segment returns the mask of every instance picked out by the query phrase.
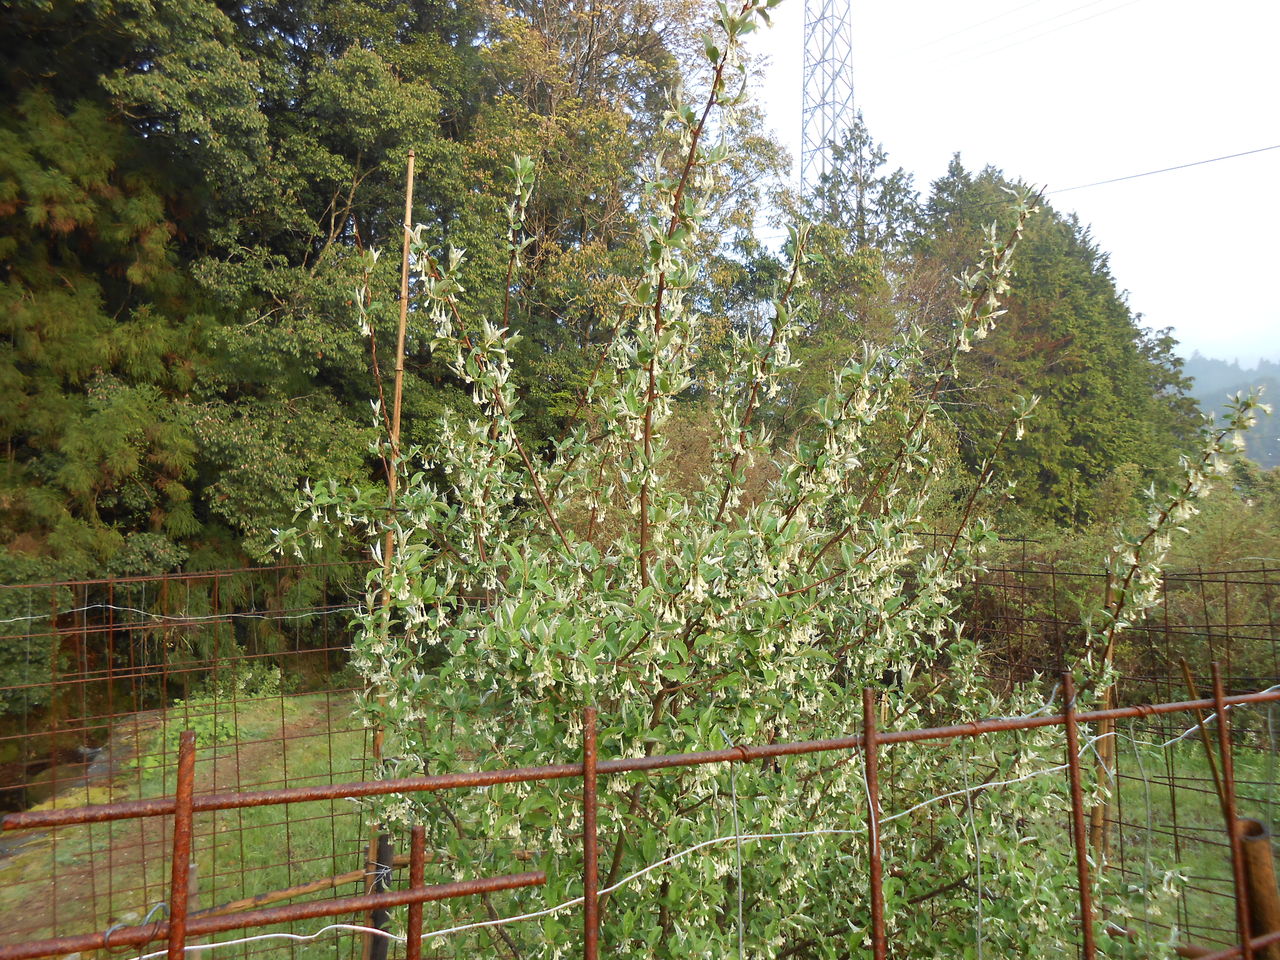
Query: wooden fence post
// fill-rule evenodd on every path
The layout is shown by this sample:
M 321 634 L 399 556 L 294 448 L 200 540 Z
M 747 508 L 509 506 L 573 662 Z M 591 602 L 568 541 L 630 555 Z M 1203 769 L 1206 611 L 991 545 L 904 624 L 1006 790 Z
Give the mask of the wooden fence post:
M 1250 910 L 1251 932 L 1255 938 L 1280 931 L 1280 897 L 1270 831 L 1261 821 L 1241 817 L 1236 822 L 1241 843 Z M 1260 949 L 1254 954 L 1259 960 L 1280 960 L 1280 942 Z

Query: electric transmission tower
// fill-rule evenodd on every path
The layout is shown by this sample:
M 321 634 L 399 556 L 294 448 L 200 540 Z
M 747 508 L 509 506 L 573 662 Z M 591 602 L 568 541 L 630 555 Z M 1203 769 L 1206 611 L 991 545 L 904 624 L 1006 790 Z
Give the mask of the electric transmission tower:
M 852 123 L 853 111 L 851 0 L 805 0 L 801 162 L 800 169 L 802 188 L 816 187 L 820 176 L 832 167 L 831 143 Z

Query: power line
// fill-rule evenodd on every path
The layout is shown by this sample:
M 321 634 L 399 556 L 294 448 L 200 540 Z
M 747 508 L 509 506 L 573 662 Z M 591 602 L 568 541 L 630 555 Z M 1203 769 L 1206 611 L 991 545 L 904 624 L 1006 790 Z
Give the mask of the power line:
M 1030 22 L 999 35 L 985 38 L 979 38 L 978 45 L 997 43 L 1013 38 L 1067 17 L 1086 9 L 1099 6 L 1109 0 L 1089 0 L 1089 2 L 1079 4 L 1045 18 Z M 953 53 L 948 58 L 943 50 L 944 62 L 950 59 L 972 55 L 970 50 L 961 49 Z M 1029 38 L 1024 37 L 1012 43 L 1020 43 Z M 1064 25 L 1060 25 L 1050 29 L 1057 29 Z
M 1115 6 L 1069 22 L 1055 26 L 1034 35 L 1014 40 L 1002 46 L 982 50 L 976 53 L 959 52 L 941 62 L 947 63 L 989 56 L 1099 17 L 1113 13 L 1140 2 L 1140 0 L 1130 0 Z M 1057 15 L 1008 33 L 992 41 L 996 42 L 1064 17 L 1084 9 L 1095 6 L 1105 0 L 1095 0 Z
M 1045 195 L 1055 195 L 1157 175 L 1276 150 L 1280 148 L 1280 144 L 1268 146 L 1240 152 L 1143 172 L 1081 184 L 1065 188 L 1046 190 Z M 786 236 L 785 231 L 769 231 L 759 235 L 759 239 L 765 242 Z M 978 206 L 1002 206 L 1006 201 L 998 200 L 985 203 Z
M 1184 169 L 1265 152 L 1280 149 L 1280 144 L 1269 146 L 1187 163 L 1125 176 L 1102 180 L 1061 189 L 1049 190 L 1049 194 L 1057 194 L 1125 181 Z
M 926 49 L 931 46 L 973 30 L 1033 6 L 1045 2 L 1045 0 L 1032 0 L 1012 9 L 1003 12 L 976 23 L 970 24 L 950 33 L 937 37 L 918 46 L 913 52 Z

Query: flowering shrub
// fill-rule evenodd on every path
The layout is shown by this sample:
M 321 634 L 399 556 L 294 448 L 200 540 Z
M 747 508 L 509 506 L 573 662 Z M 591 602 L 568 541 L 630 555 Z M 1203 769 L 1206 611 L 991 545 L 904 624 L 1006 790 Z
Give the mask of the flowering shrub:
M 366 540 L 379 567 L 371 574 L 353 657 L 370 690 L 360 705 L 368 724 L 384 731 L 386 776 L 567 761 L 581 754 L 583 706 L 599 707 L 602 756 L 631 756 L 832 735 L 858 728 L 862 687 L 881 687 L 882 723 L 904 727 L 1030 708 L 1031 691 L 1000 700 L 981 683 L 980 655 L 953 616 L 955 591 L 976 569 L 993 534 L 978 508 L 999 486 L 989 465 L 963 500 L 959 525 L 941 535 L 925 525 L 925 506 L 947 467 L 934 442 L 939 393 L 961 353 L 997 323 L 1032 196 L 1015 196 L 1016 225 L 1006 237 L 991 230 L 976 268 L 960 278 L 947 358 L 930 361 L 923 329 L 911 325 L 890 347 L 868 347 L 838 370 L 812 433 L 783 446 L 761 424 L 761 411 L 783 384 L 805 307 L 805 228 L 791 230 L 788 275 L 773 297 L 769 329 L 739 329 L 714 374 L 694 378 L 705 332 L 691 298 L 705 197 L 730 153 L 733 112 L 743 99 L 738 43 L 778 0 L 747 0 L 732 11 L 723 5 L 705 50 L 711 76 L 701 108 L 678 103 L 665 116 L 672 160 L 651 176 L 643 225 L 648 260 L 619 298 L 619 328 L 582 400 L 582 414 L 552 450 L 529 450 L 522 440 L 506 319 L 468 317 L 460 307 L 465 258 L 412 244 L 417 324 L 472 394 L 475 416 L 446 418 L 435 450 L 377 450 L 401 472 L 392 511 L 384 491 L 321 482 L 307 491 L 302 527 L 279 535 L 286 550 L 337 529 Z M 613 893 L 604 904 L 605 941 L 619 956 L 729 956 L 740 942 L 760 956 L 844 956 L 867 938 L 865 794 L 861 757 L 825 755 L 602 782 L 602 882 L 608 884 L 693 845 L 736 832 L 803 835 L 752 842 L 739 872 L 734 842 L 714 843 Z M 1075 903 L 1062 778 L 1030 776 L 1061 761 L 1061 731 L 1047 728 L 961 746 L 902 745 L 888 752 L 886 814 L 952 792 L 956 794 L 884 825 L 889 934 L 903 956 L 1056 955 L 1073 935 Z M 500 912 L 516 913 L 580 896 L 581 804 L 571 787 L 554 785 L 506 785 L 467 795 L 390 799 L 377 809 L 385 824 L 426 823 L 448 877 L 505 872 L 518 851 L 548 871 L 545 893 L 510 893 Z M 1152 513 L 1151 529 L 1115 555 L 1121 595 L 1090 627 L 1102 649 L 1154 599 L 1149 589 L 1168 536 L 1227 451 L 1218 435 L 1178 496 Z M 716 445 L 700 483 L 673 482 L 665 429 L 682 397 L 696 390 L 714 418 Z M 573 915 L 558 912 L 529 923 L 457 935 L 481 949 L 500 937 L 504 952 L 558 956 L 574 950 Z M 516 159 L 507 249 L 513 269 L 526 249 L 523 215 L 533 188 L 533 162 Z M 1000 444 L 1017 441 L 1036 403 L 1032 397 L 1012 410 Z M 776 471 L 765 491 L 743 496 L 752 464 L 768 458 Z M 445 922 L 471 919 L 465 901 L 439 907 Z M 1103 940 L 1112 956 L 1141 949 L 1128 939 Z

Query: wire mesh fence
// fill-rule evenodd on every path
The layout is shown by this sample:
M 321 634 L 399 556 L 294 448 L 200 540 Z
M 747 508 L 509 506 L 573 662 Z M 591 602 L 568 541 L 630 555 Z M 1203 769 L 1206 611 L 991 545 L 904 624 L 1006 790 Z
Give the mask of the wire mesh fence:
M 1211 663 L 1221 662 L 1228 689 L 1255 689 L 1280 673 L 1280 634 L 1277 630 L 1276 600 L 1280 590 L 1280 566 L 1257 561 L 1230 569 L 1169 571 L 1162 582 L 1162 602 L 1150 616 L 1127 631 L 1117 654 L 1121 677 L 1117 689 L 1119 696 L 1145 700 L 1166 698 L 1187 692 L 1180 662 L 1185 659 L 1201 687 L 1206 689 Z M 966 622 L 993 655 L 992 678 L 1011 684 L 1025 681 L 1038 673 L 1056 675 L 1074 660 L 1083 647 L 1082 619 L 1104 599 L 1110 587 L 1106 573 L 1026 561 L 994 568 L 973 586 L 967 597 Z
M 1183 955 L 1202 955 L 1240 943 L 1232 837 L 1224 827 L 1222 759 L 1231 757 L 1234 812 L 1275 833 L 1280 699 L 1274 608 L 1279 581 L 1269 567 L 1171 574 L 1162 608 L 1132 633 L 1120 654 L 1120 680 L 1104 709 L 1071 719 L 1058 678 L 1081 638 L 1079 612 L 1107 589 L 1103 575 L 1026 564 L 992 570 L 967 596 L 967 621 L 989 649 L 991 680 L 1009 685 L 1040 681 L 1046 704 L 1037 714 L 918 731 L 874 728 L 801 744 L 759 744 L 649 759 L 568 757 L 553 769 L 484 771 L 390 783 L 374 781 L 366 732 L 351 719 L 355 679 L 346 669 L 349 615 L 363 570 L 351 566 L 297 567 L 0 588 L 0 704 L 5 705 L 0 751 L 5 818 L 0 836 L 0 957 L 38 956 L 42 939 L 81 937 L 60 947 L 132 955 L 165 947 L 178 899 L 186 909 L 189 950 L 223 940 L 216 956 L 289 955 L 304 947 L 278 936 L 312 937 L 329 917 L 367 925 L 370 883 L 370 826 L 351 797 L 394 790 L 427 791 L 552 777 L 578 780 L 590 806 L 589 776 L 658 775 L 687 763 L 736 763 L 864 750 L 869 738 L 881 746 L 875 790 L 882 819 L 848 832 L 859 857 L 877 858 L 869 837 L 885 838 L 880 884 L 896 885 L 895 837 L 930 830 L 934 814 L 997 795 L 1003 781 L 975 766 L 973 784 L 924 801 L 897 787 L 898 771 L 914 762 L 910 752 L 1048 727 L 1062 727 L 1062 761 L 1024 775 L 1054 779 L 1061 838 L 1079 851 L 1075 819 L 1080 812 L 1086 868 L 1108 872 L 1135 893 L 1123 915 L 1098 903 L 1095 924 L 1071 921 L 1063 945 L 1088 956 L 1085 930 L 1115 937 L 1139 930 L 1182 944 Z M 723 826 L 716 834 L 616 882 L 619 888 L 734 845 L 802 842 L 804 833 Z M 453 879 L 445 863 L 409 884 L 410 853 L 421 846 L 387 857 L 380 873 L 396 877 L 382 907 L 477 892 L 473 885 L 440 892 Z M 180 733 L 192 731 L 189 887 L 175 897 L 172 850 L 181 839 L 179 805 Z M 352 957 L 367 949 L 364 935 L 345 928 L 306 942 L 304 955 Z M 1232 704 L 1226 754 L 1215 743 L 1212 663 L 1221 662 L 1222 696 Z M 528 899 L 494 899 L 476 911 L 478 925 L 527 914 Z M 550 916 L 573 915 L 591 941 L 591 907 L 579 900 L 539 907 Z M 524 860 L 470 881 L 534 884 Z M 467 955 L 455 936 L 431 936 L 421 943 L 426 957 Z M 395 915 L 391 947 L 413 957 L 403 917 Z M 1173 910 L 1143 909 L 1171 890 Z M 1100 780 L 1103 802 L 1077 803 Z M 580 888 L 586 898 L 603 883 L 587 873 Z M 1065 743 L 1070 723 L 1080 728 L 1075 750 Z M 1067 789 L 1073 765 L 1085 786 Z
M 273 568 L 0 587 L 0 808 L 6 811 L 58 808 L 172 794 L 175 784 L 179 732 L 194 729 L 200 750 L 197 773 L 206 790 L 244 790 L 367 777 L 365 732 L 352 722 L 350 701 L 355 679 L 345 670 L 350 599 L 361 571 L 349 565 Z M 141 920 L 166 898 L 169 827 L 163 822 L 137 821 L 0 838 L 0 942 L 56 935 L 68 930 Z M 347 805 L 313 803 L 264 813 L 236 811 L 198 821 L 193 845 L 200 868 L 198 901 L 209 906 L 339 872 L 359 847 L 360 812 Z
M 1139 716 L 1117 724 L 1094 758 L 1112 798 L 1092 816 L 1091 838 L 1104 845 L 1106 868 L 1144 890 L 1161 884 L 1162 865 L 1176 864 L 1181 874 L 1173 916 L 1143 918 L 1143 924 L 1177 930 L 1190 942 L 1225 946 L 1235 941 L 1233 881 L 1213 762 L 1197 730 L 1160 751 L 1148 747 L 1186 733 L 1170 715 Z M 1117 653 L 1118 676 L 1111 697 L 1119 705 L 1174 701 L 1205 695 L 1212 687 L 1212 665 L 1219 662 L 1227 693 L 1266 689 L 1280 682 L 1280 635 L 1275 604 L 1280 588 L 1277 567 L 1260 560 L 1228 568 L 1172 571 L 1163 580 L 1161 606 L 1127 633 Z M 990 679 L 1011 686 L 1040 674 L 1052 675 L 1073 663 L 1082 646 L 1081 617 L 1104 597 L 1109 587 L 1105 573 L 1026 563 L 994 569 L 970 593 L 968 622 L 994 653 Z M 1231 729 L 1241 815 L 1257 819 L 1273 837 L 1278 829 L 1280 708 L 1270 705 L 1241 713 Z

